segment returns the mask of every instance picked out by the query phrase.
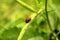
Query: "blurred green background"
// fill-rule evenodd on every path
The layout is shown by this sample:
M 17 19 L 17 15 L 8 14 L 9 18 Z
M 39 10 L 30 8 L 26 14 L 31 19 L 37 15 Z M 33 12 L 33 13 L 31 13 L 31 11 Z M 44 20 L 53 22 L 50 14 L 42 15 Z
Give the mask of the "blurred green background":
M 16 0 L 0 0 L 0 40 L 17 40 L 18 37 L 20 32 L 23 26 L 24 27 L 26 23 L 25 23 L 25 20 L 27 17 L 30 17 L 34 13 L 21 5 Z M 33 21 L 29 26 L 24 35 L 22 40 L 49 40 L 49 36 L 51 32 L 50 31 L 46 20 L 46 17 L 44 11 L 41 12 L 42 14 L 39 14 Z M 49 16 L 49 20 L 53 30 L 56 28 L 60 31 L 60 0 L 48 0 L 48 16 Z M 43 9 L 45 7 L 45 0 L 20 0 L 31 6 L 32 7 L 38 11 L 39 9 Z M 59 18 L 59 20 L 57 20 L 57 17 Z M 39 3 L 37 4 L 36 1 Z M 57 22 L 57 21 L 59 21 Z M 59 23 L 59 24 L 58 23 Z M 58 25 L 57 24 L 58 24 Z M 57 26 L 56 26 L 57 25 Z

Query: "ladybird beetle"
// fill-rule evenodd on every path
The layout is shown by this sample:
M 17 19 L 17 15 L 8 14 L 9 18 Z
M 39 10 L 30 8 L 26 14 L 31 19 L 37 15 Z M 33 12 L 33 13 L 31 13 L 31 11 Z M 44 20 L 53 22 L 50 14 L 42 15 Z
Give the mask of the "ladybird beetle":
M 32 19 L 30 18 L 26 18 L 25 21 L 27 23 Z

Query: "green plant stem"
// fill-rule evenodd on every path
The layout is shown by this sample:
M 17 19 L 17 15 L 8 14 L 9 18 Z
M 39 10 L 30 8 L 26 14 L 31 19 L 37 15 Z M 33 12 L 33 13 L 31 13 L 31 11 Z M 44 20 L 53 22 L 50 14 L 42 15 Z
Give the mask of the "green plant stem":
M 49 21 L 47 9 L 47 1 L 49 0 L 45 0 L 45 11 L 48 24 L 51 31 L 52 31 L 52 29 Z
M 39 6 L 40 2 L 39 4 L 38 0 L 35 0 L 36 5 L 38 9 L 40 8 Z
M 55 29 L 59 28 L 58 27 L 59 21 L 59 19 L 57 15 L 57 20 L 55 24 Z
M 49 0 L 45 0 L 45 11 L 48 24 L 50 29 L 53 33 L 53 36 L 57 38 L 55 39 L 58 40 L 58 38 L 54 32 L 53 31 L 50 24 L 48 17 L 47 6 L 47 1 Z
M 57 40 L 59 40 L 57 36 L 56 39 Z
M 38 6 L 39 2 L 38 4 L 38 0 L 35 0 L 36 5 Z
M 34 12 L 38 11 L 34 9 L 34 8 L 27 4 L 20 0 L 18 0 L 16 1 L 24 7 L 33 12 Z
M 31 21 L 25 25 L 24 26 L 21 31 L 17 40 L 22 40 L 23 37 L 25 32 L 26 32 L 27 29 L 30 24 L 35 18 L 38 14 L 40 14 L 40 12 L 44 9 L 40 9 L 38 12 L 38 13 L 32 13 L 34 14 L 29 17 L 31 17 Z

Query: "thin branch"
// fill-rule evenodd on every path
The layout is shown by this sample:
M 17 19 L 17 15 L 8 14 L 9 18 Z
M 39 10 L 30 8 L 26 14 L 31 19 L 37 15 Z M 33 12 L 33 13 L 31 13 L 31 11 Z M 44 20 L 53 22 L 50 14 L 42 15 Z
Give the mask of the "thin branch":
M 33 12 L 34 12 L 38 11 L 34 9 L 34 8 L 27 4 L 20 0 L 17 0 L 18 3 L 29 10 Z
M 50 24 L 48 17 L 47 6 L 47 1 L 49 0 L 45 0 L 45 11 L 48 24 L 50 29 L 53 33 L 53 36 L 57 38 L 55 39 L 58 40 L 58 37 L 57 36 L 53 31 Z
M 57 19 L 55 25 L 55 29 L 57 29 L 59 23 L 59 19 L 57 15 Z
M 37 7 L 37 9 L 41 9 L 40 8 L 39 6 L 41 4 L 37 1 L 39 0 L 35 0 L 35 4 Z
M 37 15 L 41 13 L 43 9 L 41 9 L 37 12 L 39 13 L 34 13 L 29 17 L 31 17 L 31 21 L 25 25 L 24 26 L 21 31 L 17 40 L 22 40 L 23 37 L 25 32 L 26 32 L 27 29 L 31 22 L 35 19 Z
M 52 29 L 49 21 L 47 9 L 47 1 L 49 0 L 45 0 L 45 11 L 48 24 L 51 31 L 52 31 Z

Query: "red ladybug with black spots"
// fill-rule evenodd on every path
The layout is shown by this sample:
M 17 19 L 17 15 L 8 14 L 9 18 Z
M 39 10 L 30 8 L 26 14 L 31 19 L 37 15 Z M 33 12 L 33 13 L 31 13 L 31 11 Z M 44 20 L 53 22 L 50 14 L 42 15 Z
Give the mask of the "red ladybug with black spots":
M 29 23 L 31 20 L 31 18 L 26 18 L 25 21 L 27 23 Z

